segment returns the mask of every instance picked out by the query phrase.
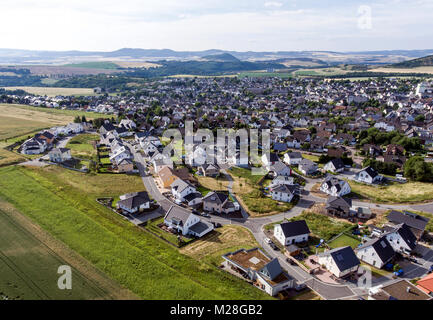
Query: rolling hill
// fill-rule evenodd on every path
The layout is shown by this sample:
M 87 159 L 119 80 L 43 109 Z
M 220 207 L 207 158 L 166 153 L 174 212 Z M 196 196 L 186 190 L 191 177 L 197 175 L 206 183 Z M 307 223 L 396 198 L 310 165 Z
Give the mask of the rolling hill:
M 433 66 L 433 55 L 428 55 L 430 56 L 427 56 L 415 59 L 402 62 L 394 64 L 388 67 L 399 68 L 410 68 L 425 67 L 429 67 Z

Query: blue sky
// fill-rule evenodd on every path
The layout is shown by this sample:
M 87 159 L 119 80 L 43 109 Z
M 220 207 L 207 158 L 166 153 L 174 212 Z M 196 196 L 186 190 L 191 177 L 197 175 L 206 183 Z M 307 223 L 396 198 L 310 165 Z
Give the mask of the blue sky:
M 188 50 L 221 49 L 243 51 L 313 50 L 356 51 L 396 49 L 433 49 L 433 0 L 379 0 L 375 1 L 311 0 L 216 0 L 66 0 L 1 0 L 0 39 L 2 48 L 50 50 L 96 50 L 109 51 L 124 47 L 143 48 L 168 48 L 176 50 Z

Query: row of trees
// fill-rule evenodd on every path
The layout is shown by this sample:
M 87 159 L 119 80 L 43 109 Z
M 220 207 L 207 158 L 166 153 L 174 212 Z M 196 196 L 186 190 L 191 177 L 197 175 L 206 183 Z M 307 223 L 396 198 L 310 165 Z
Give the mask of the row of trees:
M 425 182 L 433 182 L 433 164 L 425 162 L 423 157 L 417 156 L 411 158 L 405 163 L 404 168 L 404 173 L 405 177 L 410 179 L 414 181 Z

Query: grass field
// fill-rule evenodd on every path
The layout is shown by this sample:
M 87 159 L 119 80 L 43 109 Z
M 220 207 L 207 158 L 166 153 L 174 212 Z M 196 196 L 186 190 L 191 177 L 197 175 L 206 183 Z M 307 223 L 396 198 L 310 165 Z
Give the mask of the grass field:
M 105 179 L 113 179 L 111 183 L 99 180 L 105 175 L 87 175 L 68 171 L 67 175 L 70 179 L 59 173 L 60 168 L 36 169 L 9 167 L 0 169 L 0 196 L 36 222 L 43 228 L 81 255 L 109 276 L 141 297 L 148 299 L 267 299 L 267 295 L 240 280 L 209 265 L 180 254 L 178 250 L 134 226 L 108 209 L 98 204 L 95 200 L 96 196 L 113 195 L 122 189 L 122 193 L 129 192 L 132 186 L 117 180 L 118 176 Z M 8 181 L 15 181 L 11 185 Z M 87 181 L 81 179 L 83 176 Z
M 0 235 L 0 296 L 6 297 L 11 300 L 68 299 L 120 299 L 124 298 L 131 299 L 137 298 L 127 290 L 122 288 L 104 275 L 96 270 L 85 261 L 63 245 L 32 224 L 32 222 L 24 217 L 15 209 L 6 203 L 0 200 L 0 227 L 2 231 Z M 57 274 L 58 266 L 69 265 L 72 269 L 72 290 L 60 290 L 57 285 L 59 274 Z
M 196 176 L 197 179 L 200 185 L 207 189 L 215 191 L 227 191 L 227 186 L 228 188 L 229 181 L 224 178 L 226 177 L 223 176 L 219 178 L 206 177 L 202 176 Z
M 291 78 L 294 76 L 290 73 L 270 72 L 243 72 L 238 74 L 238 77 L 242 79 L 243 78 L 247 77 L 254 78 L 275 77 L 282 78 Z
M 118 69 L 119 66 L 117 64 L 110 62 L 100 61 L 97 61 L 93 62 L 86 62 L 71 64 L 61 65 L 64 67 L 84 68 L 97 69 Z
M 236 167 L 232 167 L 228 172 L 232 177 L 234 181 L 233 186 L 233 191 L 237 196 L 240 203 L 251 216 L 255 217 L 276 214 L 290 210 L 294 205 L 294 203 L 278 202 L 269 197 L 266 197 L 260 189 L 259 182 L 263 179 L 263 175 L 252 175 L 250 170 Z
M 361 242 L 345 234 L 342 234 L 337 238 L 327 244 L 332 248 L 336 248 L 348 246 L 352 247 L 354 250 L 360 243 Z
M 228 225 L 221 228 L 216 229 L 210 234 L 181 249 L 181 253 L 188 255 L 199 261 L 203 261 L 215 266 L 219 266 L 223 260 L 222 255 L 231 252 L 244 248 L 249 249 L 259 246 L 251 232 L 243 227 L 231 225 Z
M 95 134 L 80 134 L 70 139 L 66 146 L 67 148 L 71 149 L 71 156 L 84 159 L 92 159 L 96 154 L 96 150 L 91 143 L 92 141 L 99 140 L 99 135 Z
M 53 97 L 61 95 L 62 96 L 87 96 L 96 95 L 92 89 L 84 88 L 71 88 L 49 87 L 31 87 L 20 86 L 16 87 L 4 87 L 5 89 L 10 90 L 23 90 L 28 93 L 36 95 L 46 96 Z
M 433 184 L 429 183 L 415 182 L 409 182 L 404 184 L 396 183 L 391 184 L 388 186 L 384 186 L 376 187 L 362 184 L 349 180 L 349 183 L 353 193 L 373 201 L 381 203 L 414 203 L 433 200 Z
M 320 214 L 315 213 L 308 211 L 304 211 L 302 214 L 289 220 L 292 221 L 305 220 L 312 234 L 326 241 L 331 239 L 335 236 L 349 229 L 353 224 L 339 220 Z
M 422 66 L 424 67 L 407 68 L 403 68 L 391 67 L 389 68 L 381 67 L 369 70 L 371 72 L 375 72 L 394 73 L 403 73 L 401 74 L 408 73 L 421 73 L 432 74 L 433 76 L 433 66 Z
M 0 142 L 0 167 L 20 162 L 26 160 L 26 158 L 16 153 L 5 150 L 4 148 L 7 144 L 3 142 Z

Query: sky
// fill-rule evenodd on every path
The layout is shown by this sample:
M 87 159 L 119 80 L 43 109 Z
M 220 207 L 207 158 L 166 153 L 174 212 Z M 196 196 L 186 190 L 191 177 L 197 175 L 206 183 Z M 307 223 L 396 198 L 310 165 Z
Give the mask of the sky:
M 433 0 L 377 0 L 373 1 L 327 0 L 121 0 L 0 0 L 0 48 L 51 50 L 113 51 L 121 48 L 168 49 L 183 51 L 214 49 L 245 51 L 297 51 L 306 50 L 361 51 L 403 49 L 433 49 Z

